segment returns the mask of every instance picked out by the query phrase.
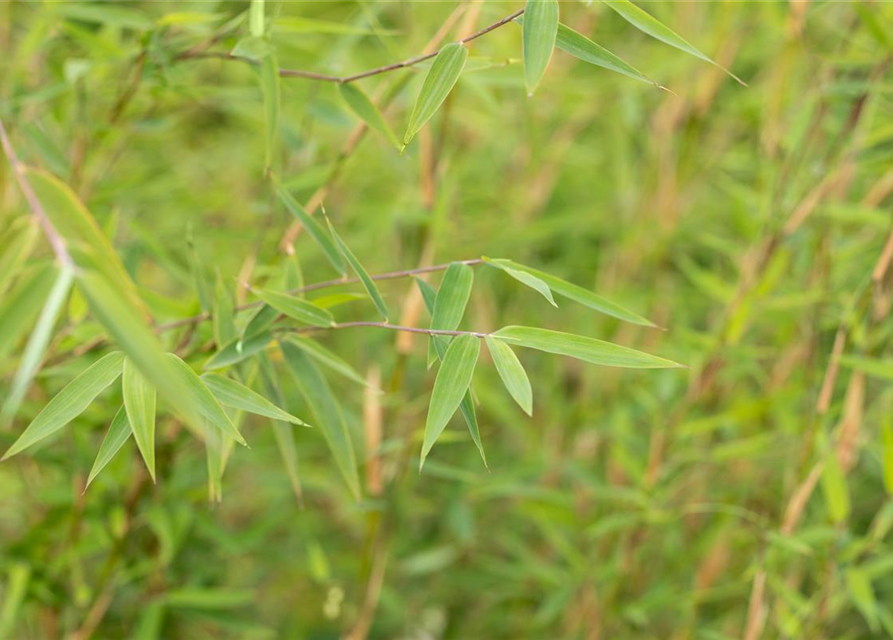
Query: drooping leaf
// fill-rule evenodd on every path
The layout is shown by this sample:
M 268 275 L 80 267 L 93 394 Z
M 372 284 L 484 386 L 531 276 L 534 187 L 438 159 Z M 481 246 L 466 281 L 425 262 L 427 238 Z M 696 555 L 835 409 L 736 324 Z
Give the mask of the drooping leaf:
M 431 323 L 431 329 L 442 331 L 452 331 L 456 330 L 464 314 L 466 306 L 470 296 L 473 284 L 473 271 L 470 266 L 460 263 L 452 263 L 448 268 L 437 291 Z M 433 336 L 433 341 L 445 347 L 450 341 L 449 336 Z
M 741 84 L 746 84 L 732 73 L 701 52 L 674 31 L 628 0 L 601 0 L 608 6 L 620 15 L 628 22 L 644 33 L 661 41 L 709 63 L 715 65 Z
M 836 453 L 832 451 L 826 456 L 825 465 L 821 477 L 821 486 L 829 516 L 834 523 L 841 523 L 848 518 L 850 511 L 850 500 L 849 491 L 845 477 L 838 461 Z
M 0 411 L 0 427 L 9 424 L 14 417 L 40 365 L 51 337 L 53 328 L 71 288 L 74 275 L 72 266 L 63 266 L 60 271 L 37 321 L 32 330 L 15 375 L 3 403 L 2 411 Z
M 290 342 L 282 342 L 280 346 L 285 360 L 294 377 L 301 392 L 314 417 L 314 424 L 322 433 L 341 473 L 352 495 L 359 501 L 360 495 L 360 483 L 355 454 L 349 432 L 339 404 L 322 374 L 308 355 Z
M 525 81 L 528 96 L 532 96 L 546 70 L 554 49 L 557 34 L 559 17 L 559 6 L 557 0 L 527 0 L 522 27 L 522 41 Z
M 532 390 L 530 382 L 522 365 L 510 347 L 499 339 L 487 335 L 486 343 L 500 377 L 512 397 L 527 415 L 532 415 Z
M 338 86 L 342 98 L 354 114 L 360 118 L 367 126 L 383 135 L 393 146 L 399 150 L 401 146 L 399 141 L 376 106 L 360 88 L 353 83 L 343 83 Z
M 341 253 L 358 277 L 374 304 L 376 308 L 383 318 L 387 323 L 389 314 L 387 307 L 374 281 L 353 253 L 336 232 L 329 219 L 326 218 L 330 234 L 334 239 Z
M 294 430 L 290 425 L 280 421 L 274 420 L 273 425 L 274 434 L 280 454 L 283 460 L 292 489 L 299 503 L 303 500 L 301 483 L 299 474 L 298 461 Z M 261 380 L 264 390 L 271 397 L 278 406 L 285 406 L 285 399 L 280 388 L 276 372 L 268 356 L 264 353 L 259 356 Z
M 260 66 L 260 81 L 263 99 L 265 127 L 266 127 L 265 166 L 268 171 L 272 165 L 278 133 L 281 93 L 280 79 L 276 57 L 271 54 L 262 59 Z
M 123 366 L 122 387 L 124 404 L 128 422 L 132 431 L 139 450 L 151 477 L 155 482 L 155 430 L 156 408 L 156 391 L 129 359 L 125 361 Z
M 285 293 L 259 289 L 251 290 L 264 302 L 290 318 L 312 326 L 326 327 L 334 324 L 334 319 L 331 313 L 301 298 Z
M 450 43 L 441 48 L 426 76 L 420 92 L 418 96 L 403 139 L 404 146 L 409 144 L 413 138 L 424 125 L 436 112 L 452 89 L 458 79 L 467 60 L 468 50 L 462 43 Z
M 106 355 L 82 372 L 59 392 L 41 411 L 29 425 L 3 457 L 4 461 L 23 450 L 58 431 L 84 411 L 100 393 L 120 376 L 124 360 L 124 354 L 118 350 Z
M 420 471 L 424 463 L 425 459 L 436 441 L 459 406 L 470 385 L 480 349 L 480 344 L 478 339 L 468 334 L 464 334 L 454 338 L 447 350 L 437 375 L 432 393 L 426 422 L 424 438 L 420 462 Z
M 557 308 L 552 292 L 548 284 L 541 279 L 528 272 L 515 269 L 510 266 L 503 260 L 492 260 L 485 258 L 485 262 L 501 270 L 513 278 L 533 289 L 538 292 Z
M 174 364 L 175 380 L 192 399 L 202 417 L 219 430 L 223 434 L 233 438 L 237 443 L 247 446 L 246 442 L 225 411 L 217 400 L 201 379 L 188 364 L 174 354 L 168 353 L 166 358 Z
M 246 339 L 236 338 L 232 340 L 205 362 L 203 366 L 203 370 L 215 370 L 238 363 L 265 349 L 274 338 L 268 330 Z
M 293 344 L 316 360 L 316 361 L 342 376 L 352 381 L 364 386 L 368 384 L 365 378 L 358 373 L 349 363 L 321 345 L 318 341 L 302 336 L 292 335 L 287 338 L 287 341 Z
M 253 390 L 237 381 L 215 373 L 204 373 L 201 378 L 220 403 L 227 406 L 277 420 L 289 422 L 302 426 L 311 426 L 280 408 Z
M 683 365 L 629 348 L 593 338 L 539 328 L 518 326 L 507 326 L 491 335 L 508 343 L 552 353 L 569 356 L 592 363 L 608 366 L 630 368 L 677 368 Z
M 8 353 L 15 347 L 26 332 L 33 326 L 33 322 L 46 298 L 54 282 L 55 270 L 51 264 L 45 264 L 35 269 L 24 272 L 10 292 L 0 300 L 0 363 L 4 360 Z
M 219 273 L 216 273 L 214 299 L 212 311 L 213 328 L 215 343 L 220 347 L 224 346 L 238 335 L 235 324 L 234 317 L 235 310 L 232 295 L 225 285 Z
M 278 196 L 289 211 L 304 227 L 319 246 L 330 263 L 342 275 L 346 275 L 346 269 L 343 258 L 332 240 L 326 233 L 320 224 L 307 213 L 303 208 L 274 177 L 273 182 L 274 188 Z
M 579 286 L 533 268 L 505 259 L 486 259 L 491 263 L 500 265 L 535 276 L 549 286 L 554 293 L 565 297 L 578 303 L 610 316 L 635 324 L 652 327 L 657 326 L 650 321 L 630 311 L 625 308 Z
M 98 475 L 109 463 L 132 435 L 132 430 L 127 419 L 126 409 L 122 406 L 115 415 L 104 438 L 88 477 L 86 484 L 87 488 Z

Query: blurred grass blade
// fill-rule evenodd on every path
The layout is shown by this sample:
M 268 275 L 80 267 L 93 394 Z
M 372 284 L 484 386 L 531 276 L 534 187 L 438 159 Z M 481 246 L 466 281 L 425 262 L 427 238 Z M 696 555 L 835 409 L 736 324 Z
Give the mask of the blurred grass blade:
M 721 69 L 731 77 L 741 84 L 747 86 L 744 82 L 730 71 L 717 63 L 701 52 L 679 35 L 649 14 L 628 0 L 601 0 L 608 6 L 620 15 L 628 22 L 644 33 L 680 50 L 684 51 Z
M 456 330 L 463 317 L 472 290 L 474 277 L 472 267 L 459 263 L 452 263 L 447 269 L 436 295 L 430 329 L 452 331 Z M 444 349 L 451 342 L 448 336 L 432 336 L 434 342 Z
M 12 282 L 14 277 L 20 273 L 20 267 L 31 254 L 39 234 L 39 227 L 31 217 L 19 217 L 0 236 L 0 300 L 2 300 Z
M 176 381 L 190 397 L 202 416 L 222 433 L 233 438 L 238 443 L 247 446 L 246 442 L 225 411 L 217 400 L 201 379 L 188 364 L 174 354 L 168 353 L 166 356 L 169 361 L 173 363 Z
M 527 415 L 532 415 L 532 390 L 530 382 L 524 368 L 515 354 L 509 346 L 497 338 L 487 336 L 486 341 L 488 349 L 492 357 L 498 373 L 506 388 L 517 403 Z
M 504 260 L 492 260 L 484 258 L 486 263 L 503 271 L 508 275 L 538 292 L 550 302 L 556 309 L 558 306 L 553 297 L 552 292 L 548 284 L 541 279 L 528 272 L 515 269 L 510 266 Z
M 557 0 L 527 0 L 525 7 L 522 29 L 522 41 L 525 83 L 528 96 L 532 96 L 544 74 L 551 58 L 555 45 L 558 27 L 559 13 L 559 8 Z
M 851 507 L 849 492 L 846 479 L 839 463 L 835 452 L 831 450 L 826 457 L 825 464 L 821 478 L 821 486 L 830 519 L 837 524 L 844 522 L 849 516 Z
M 285 293 L 251 288 L 252 292 L 265 303 L 292 319 L 313 326 L 327 327 L 334 324 L 334 318 L 331 313 L 301 298 Z
M 120 376 L 124 360 L 124 354 L 118 350 L 108 354 L 91 365 L 61 390 L 39 413 L 3 457 L 4 461 L 30 446 L 51 435 L 62 428 L 86 409 L 99 394 Z
M 303 208 L 274 177 L 272 179 L 275 191 L 280 199 L 292 215 L 297 218 L 321 249 L 326 257 L 335 269 L 342 275 L 346 275 L 346 269 L 343 258 L 335 245 L 319 223 L 308 214 Z
M 655 324 L 643 317 L 584 288 L 541 271 L 506 259 L 492 259 L 486 258 L 487 262 L 499 266 L 503 266 L 533 275 L 549 286 L 553 293 L 560 295 L 592 309 L 627 322 L 644 326 L 655 327 Z
M 266 332 L 274 323 L 280 313 L 270 305 L 264 304 L 256 308 L 256 309 L 245 326 L 241 336 L 243 343 Z
M 420 462 L 420 472 L 428 454 L 436 441 L 459 406 L 470 385 L 480 349 L 479 339 L 466 333 L 454 338 L 447 350 L 437 375 L 432 393 L 426 422 L 424 438 Z
M 842 356 L 840 359 L 840 364 L 862 372 L 868 375 L 888 380 L 893 380 L 893 360 L 887 360 L 875 359 L 857 356 Z
M 31 569 L 29 565 L 23 562 L 15 562 L 10 558 L 4 563 L 7 567 L 7 579 L 3 589 L 3 601 L 0 607 L 0 639 L 15 638 L 11 634 L 14 629 L 20 612 L 21 606 L 25 599 L 31 577 Z
M 676 368 L 684 366 L 674 362 L 625 347 L 593 338 L 538 328 L 518 326 L 507 326 L 491 335 L 508 343 L 520 346 L 572 357 L 592 363 L 608 366 L 630 368 Z
M 235 311 L 232 295 L 225 285 L 219 273 L 216 273 L 214 299 L 212 311 L 213 331 L 215 343 L 220 348 L 238 336 L 234 318 Z
M 52 264 L 45 264 L 35 269 L 29 270 L 21 275 L 12 290 L 0 300 L 0 363 L 4 360 L 9 352 L 14 348 L 25 333 L 33 326 L 32 324 L 54 283 L 55 269 Z
M 264 350 L 274 338 L 268 330 L 246 339 L 236 338 L 232 340 L 205 362 L 203 366 L 203 370 L 215 370 L 236 364 Z
M 278 130 L 281 99 L 281 89 L 277 63 L 275 55 L 268 55 L 263 58 L 260 64 L 260 81 L 263 99 L 264 117 L 266 129 L 265 166 L 268 172 L 271 168 L 275 152 Z
M 249 10 L 249 28 L 250 34 L 254 37 L 260 37 L 264 35 L 265 31 L 265 4 L 264 0 L 251 0 Z
M 155 431 L 156 409 L 156 391 L 134 365 L 130 360 L 125 360 L 123 367 L 122 386 L 124 404 L 127 420 L 134 435 L 135 441 L 153 481 L 155 481 Z
M 845 571 L 845 581 L 849 598 L 865 620 L 872 632 L 877 633 L 879 629 L 878 616 L 879 611 L 877 600 L 871 580 L 865 572 L 860 568 L 852 566 Z
M 404 146 L 409 144 L 413 138 L 424 125 L 437 111 L 452 89 L 459 77 L 467 60 L 468 52 L 467 48 L 459 43 L 450 43 L 441 48 L 427 74 L 411 115 L 403 140 Z
M 188 223 L 186 229 L 186 233 L 187 255 L 191 274 L 202 311 L 206 313 L 210 312 L 212 307 L 212 297 L 205 270 L 198 255 L 194 240 L 192 223 Z
M 383 318 L 385 322 L 388 322 L 389 313 L 386 305 L 375 283 L 362 265 L 353 253 L 336 232 L 329 219 L 326 218 L 329 231 L 341 253 L 358 277 L 374 304 L 379 313 Z
M 128 421 L 125 407 L 122 406 L 115 415 L 104 438 L 88 477 L 85 487 L 88 487 L 98 475 L 113 458 L 131 436 L 132 430 Z
M 208 498 L 210 503 L 219 505 L 222 501 L 222 477 L 224 470 L 224 437 L 218 429 L 213 428 L 207 420 L 203 434 L 206 456 L 206 467 L 208 478 Z
M 354 114 L 360 118 L 368 127 L 383 135 L 395 148 L 400 149 L 401 144 L 379 110 L 363 91 L 354 83 L 342 83 L 338 85 L 340 94 L 342 98 Z
M 285 467 L 294 494 L 299 504 L 303 504 L 303 497 L 300 479 L 294 430 L 290 425 L 280 421 L 274 420 L 272 424 L 277 445 Z M 266 393 L 273 398 L 275 403 L 280 406 L 285 406 L 285 399 L 279 386 L 278 377 L 270 359 L 266 354 L 261 354 L 258 359 L 260 366 L 261 382 Z
M 301 336 L 293 335 L 287 337 L 287 341 L 293 344 L 313 358 L 318 362 L 335 372 L 352 381 L 364 386 L 368 384 L 367 380 L 362 376 L 347 362 L 311 338 Z
M 326 380 L 309 356 L 290 342 L 281 342 L 280 346 L 285 360 L 302 394 L 314 417 L 314 424 L 322 433 L 333 455 L 336 464 L 354 498 L 360 500 L 360 484 L 357 463 L 349 431 L 341 409 Z
M 216 373 L 205 373 L 200 377 L 221 404 L 262 416 L 303 426 L 310 426 L 305 422 L 280 408 L 253 390 L 237 381 Z
M 4 400 L 0 418 L 0 428 L 11 423 L 41 363 L 52 335 L 53 328 L 70 291 L 74 275 L 72 266 L 62 266 L 37 322 L 34 326 L 20 361 L 19 366 Z
M 883 483 L 888 496 L 893 496 L 893 425 L 889 419 L 881 426 L 881 433 L 882 443 L 881 456 L 883 468 Z

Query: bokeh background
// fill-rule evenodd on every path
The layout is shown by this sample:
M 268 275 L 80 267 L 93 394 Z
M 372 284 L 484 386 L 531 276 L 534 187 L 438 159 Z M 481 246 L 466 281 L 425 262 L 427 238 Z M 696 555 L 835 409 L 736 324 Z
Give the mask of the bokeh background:
M 11 639 L 94 638 L 463 638 L 880 638 L 893 636 L 893 468 L 890 239 L 893 199 L 893 6 L 887 3 L 798 1 L 643 3 L 643 7 L 748 83 L 742 87 L 718 68 L 646 36 L 600 3 L 561 2 L 561 20 L 630 62 L 669 91 L 596 68 L 558 51 L 533 99 L 524 91 L 520 27 L 509 23 L 472 43 L 469 67 L 438 114 L 401 156 L 382 136 L 362 132 L 333 84 L 284 78 L 277 170 L 300 201 L 318 199 L 370 272 L 381 272 L 486 256 L 511 258 L 579 283 L 656 321 L 663 331 L 631 326 L 567 302 L 557 309 L 498 271 L 480 266 L 463 328 L 487 331 L 509 324 L 540 326 L 602 338 L 686 363 L 688 370 L 637 371 L 603 368 L 532 351 L 519 353 L 534 387 L 534 417 L 519 412 L 486 360 L 474 376 L 488 471 L 459 419 L 454 419 L 419 475 L 416 462 L 434 373 L 426 370 L 426 340 L 372 329 L 334 332 L 322 342 L 387 391 L 381 397 L 333 377 L 361 457 L 365 498 L 352 501 L 318 432 L 296 432 L 302 497 L 299 502 L 265 421 L 246 420 L 252 449 L 235 451 L 225 473 L 221 504 L 209 504 L 204 448 L 167 418 L 159 424 L 159 482 L 150 484 L 132 442 L 85 494 L 84 481 L 121 393 L 112 389 L 55 439 L 0 466 L 0 636 Z M 25 162 L 50 170 L 74 188 L 109 234 L 159 323 L 199 312 L 192 263 L 245 296 L 237 281 L 277 281 L 285 267 L 284 236 L 292 223 L 264 179 L 264 118 L 257 74 L 250 65 L 200 54 L 229 51 L 246 32 L 245 2 L 7 2 L 0 4 L 0 111 Z M 343 75 L 400 60 L 471 33 L 524 6 L 519 2 L 267 2 L 279 66 Z M 11 428 L 0 433 L 3 450 L 57 390 L 98 356 L 90 343 L 101 331 L 73 298 L 41 374 Z M 361 81 L 401 134 L 427 67 L 421 65 Z M 412 281 L 396 280 L 381 287 L 405 325 L 429 322 Z M 5 161 L 0 169 L 0 230 L 28 212 Z M 312 241 L 298 233 L 293 245 L 308 283 L 335 277 Z M 200 359 L 207 328 L 165 333 L 170 349 L 185 339 Z M 15 370 L 20 347 L 0 361 L 0 397 Z M 374 320 L 372 306 L 356 302 L 339 317 Z M 286 383 L 287 406 L 303 416 L 301 397 Z

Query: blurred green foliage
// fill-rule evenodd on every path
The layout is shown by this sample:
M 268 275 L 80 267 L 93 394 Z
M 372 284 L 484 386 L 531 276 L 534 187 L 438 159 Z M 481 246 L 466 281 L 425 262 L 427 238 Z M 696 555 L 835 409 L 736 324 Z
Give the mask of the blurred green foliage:
M 208 55 L 274 55 L 279 68 L 346 76 L 432 50 L 522 9 L 521 2 L 267 2 L 260 28 L 244 2 L 0 3 L 0 112 L 24 163 L 54 173 L 82 198 L 108 237 L 159 325 L 208 311 L 230 294 L 245 302 L 244 280 L 280 289 L 334 278 L 327 256 L 298 228 L 269 185 L 268 168 L 301 203 L 323 203 L 335 229 L 371 274 L 492 255 L 520 262 L 578 283 L 654 321 L 665 330 L 626 324 L 556 296 L 557 307 L 496 269 L 480 264 L 462 328 L 486 332 L 514 323 L 602 338 L 687 364 L 689 370 L 616 370 L 529 350 L 518 351 L 533 386 L 533 417 L 515 405 L 490 362 L 479 363 L 473 382 L 488 472 L 460 417 L 454 417 L 419 475 L 417 461 L 435 372 L 426 370 L 427 336 L 358 328 L 327 333 L 320 340 L 383 395 L 324 368 L 358 455 L 363 498 L 354 502 L 318 429 L 289 428 L 252 415 L 240 422 L 252 449 L 233 450 L 220 485 L 208 487 L 205 448 L 167 414 L 157 420 L 156 484 L 151 483 L 132 439 L 84 493 L 85 480 L 122 398 L 114 385 L 59 434 L 0 466 L 0 638 L 408 638 L 879 638 L 893 636 L 893 354 L 891 348 L 893 157 L 893 6 L 882 2 L 650 3 L 643 7 L 749 84 L 743 88 L 719 68 L 646 36 L 601 3 L 560 2 L 561 21 L 607 48 L 669 91 L 579 61 L 557 49 L 533 98 L 526 97 L 519 24 L 508 24 L 472 42 L 463 74 L 435 115 L 401 154 L 391 131 L 404 132 L 430 62 L 357 81 L 387 121 L 366 135 L 356 132 L 365 102 L 348 103 L 335 83 L 271 75 L 271 67 Z M 0 439 L 4 452 L 55 393 L 103 354 L 103 332 L 78 290 L 68 300 L 34 384 Z M 53 253 L 43 238 L 14 270 L 0 274 L 0 328 L 19 323 L 9 309 L 53 284 L 41 271 Z M 163 345 L 198 367 L 235 328 L 207 322 L 162 332 Z M 7 162 L 0 164 L 0 259 L 10 257 L 29 213 Z M 298 417 L 311 415 L 304 400 L 272 351 L 254 387 Z M 394 321 L 427 327 L 426 309 L 411 278 L 378 282 Z M 0 335 L 0 397 L 7 398 L 27 336 Z M 347 297 L 333 311 L 339 319 L 379 320 L 372 303 Z M 293 433 L 295 460 L 284 466 L 277 441 Z M 364 290 L 358 283 L 318 295 Z

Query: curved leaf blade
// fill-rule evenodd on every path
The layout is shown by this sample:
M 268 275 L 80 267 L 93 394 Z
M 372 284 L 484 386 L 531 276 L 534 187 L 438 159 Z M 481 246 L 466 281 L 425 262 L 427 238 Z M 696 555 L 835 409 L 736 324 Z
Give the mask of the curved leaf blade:
M 528 272 L 518 270 L 511 267 L 501 260 L 492 260 L 484 258 L 486 263 L 504 272 L 516 280 L 540 293 L 544 297 L 557 309 L 558 306 L 553 297 L 552 292 L 548 284 L 541 279 Z
M 634 79 L 660 87 L 657 83 L 621 58 L 580 33 L 563 24 L 559 24 L 556 40 L 556 46 L 561 50 L 583 61 L 621 74 Z
M 492 357 L 498 373 L 504 385 L 512 397 L 525 413 L 532 416 L 532 388 L 525 370 L 513 350 L 505 342 L 488 335 L 485 339 L 489 351 Z
M 467 333 L 454 338 L 447 350 L 436 378 L 429 406 L 420 463 L 420 471 L 429 452 L 464 398 L 471 382 L 480 349 L 480 341 Z
M 132 432 L 126 413 L 126 409 L 122 406 L 115 415 L 103 440 L 87 480 L 85 490 L 109 463 L 130 437 Z
M 358 117 L 370 128 L 383 135 L 398 151 L 401 147 L 398 139 L 389 126 L 380 111 L 364 92 L 353 83 L 340 83 L 338 87 L 341 96 L 352 112 Z
M 322 227 L 288 192 L 278 181 L 274 176 L 272 180 L 277 195 L 292 215 L 301 223 L 323 252 L 327 259 L 340 275 L 346 275 L 346 269 L 342 256 Z
M 123 365 L 122 387 L 124 404 L 127 420 L 134 435 L 135 441 L 153 481 L 155 481 L 155 429 L 156 407 L 156 391 L 128 358 Z
M 316 360 L 317 362 L 344 377 L 363 386 L 367 386 L 368 382 L 347 362 L 334 353 L 324 347 L 316 341 L 307 337 L 292 335 L 287 338 L 287 341 L 294 345 Z
M 528 96 L 532 96 L 544 74 L 551 58 L 554 48 L 557 35 L 559 15 L 559 9 L 557 0 L 527 0 L 525 7 L 524 18 L 522 25 L 522 43 L 525 83 Z
M 220 369 L 240 362 L 265 349 L 274 338 L 268 330 L 245 339 L 236 338 L 232 340 L 207 360 L 203 366 L 203 370 L 211 370 Z
M 337 233 L 330 221 L 327 217 L 326 219 L 329 231 L 341 253 L 358 277 L 374 304 L 379 313 L 383 318 L 388 323 L 389 311 L 374 281 L 350 249 Z
M 437 111 L 452 89 L 461 74 L 468 56 L 468 49 L 462 43 L 451 43 L 442 47 L 429 70 L 417 99 L 406 130 L 403 139 L 404 146 L 409 144 L 413 138 L 424 125 Z
M 684 366 L 671 361 L 626 347 L 593 338 L 533 327 L 515 326 L 507 326 L 491 335 L 511 344 L 575 358 L 599 365 L 627 368 L 684 368 Z
M 253 288 L 252 292 L 268 305 L 292 319 L 313 326 L 327 327 L 334 324 L 334 318 L 330 312 L 304 299 L 285 293 Z
M 462 319 L 472 290 L 474 277 L 472 268 L 468 265 L 460 263 L 452 263 L 447 269 L 436 295 L 431 323 L 431 330 L 455 331 Z M 451 340 L 445 336 L 432 336 L 432 341 L 444 350 Z
M 50 401 L 29 425 L 3 457 L 5 460 L 58 431 L 84 411 L 100 393 L 120 376 L 124 360 L 124 354 L 118 350 L 104 356 L 77 376 Z
M 221 404 L 251 413 L 273 419 L 291 423 L 301 426 L 311 426 L 302 420 L 278 407 L 266 398 L 239 382 L 216 373 L 205 373 L 200 377 Z

